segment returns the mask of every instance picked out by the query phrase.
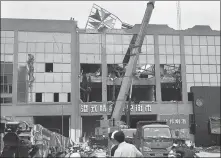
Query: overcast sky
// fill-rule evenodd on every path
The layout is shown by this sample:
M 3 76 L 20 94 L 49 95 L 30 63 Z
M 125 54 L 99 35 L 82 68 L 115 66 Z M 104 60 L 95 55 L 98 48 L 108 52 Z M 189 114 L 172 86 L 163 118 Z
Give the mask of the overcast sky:
M 119 17 L 122 21 L 132 25 L 141 23 L 146 7 L 147 1 L 28 1 L 18 1 L 20 2 L 12 1 L 1 1 L 1 18 L 17 18 L 40 19 L 46 19 L 69 20 L 71 16 L 78 21 L 79 28 L 84 28 L 89 14 L 90 14 L 91 8 L 94 3 L 100 6 Z M 211 28 L 215 30 L 220 30 L 220 1 L 181 1 L 182 24 L 181 22 L 182 29 L 190 28 L 196 25 L 210 25 Z M 176 20 L 176 1 L 157 1 L 150 22 L 152 24 L 167 24 L 171 27 L 176 29 L 177 25 Z

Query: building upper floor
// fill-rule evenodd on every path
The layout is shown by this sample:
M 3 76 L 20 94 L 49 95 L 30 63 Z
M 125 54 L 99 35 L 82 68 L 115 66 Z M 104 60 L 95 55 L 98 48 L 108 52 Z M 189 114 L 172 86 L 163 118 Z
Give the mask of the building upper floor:
M 12 103 L 12 90 L 17 91 L 17 102 L 70 102 L 71 89 L 72 85 L 71 78 L 73 74 L 76 62 L 81 66 L 77 67 L 79 73 L 73 75 L 79 75 L 81 84 L 81 100 L 86 101 L 102 101 L 102 93 L 107 92 L 107 101 L 114 100 L 117 96 L 124 71 L 124 67 L 128 60 L 129 45 L 134 44 L 134 34 L 138 33 L 140 25 L 135 25 L 132 29 L 110 30 L 106 30 L 104 34 L 93 30 L 78 29 L 76 21 L 70 20 L 46 20 L 24 19 L 1 19 L 1 84 L 2 103 Z M 137 66 L 137 76 L 134 80 L 134 95 L 137 94 L 134 100 L 154 101 L 159 100 L 166 101 L 183 99 L 183 93 L 189 93 L 191 86 L 220 86 L 220 31 L 213 30 L 208 26 L 201 26 L 197 25 L 192 28 L 180 31 L 172 29 L 166 25 L 158 25 L 150 24 L 147 28 Z M 107 86 L 106 92 L 102 89 L 102 73 L 105 73 Z M 90 98 L 86 95 L 88 87 L 93 89 L 90 92 Z M 175 98 L 166 95 L 170 92 L 174 97 L 179 92 Z M 13 89 L 13 83 L 17 86 Z M 142 92 L 143 96 L 137 93 Z

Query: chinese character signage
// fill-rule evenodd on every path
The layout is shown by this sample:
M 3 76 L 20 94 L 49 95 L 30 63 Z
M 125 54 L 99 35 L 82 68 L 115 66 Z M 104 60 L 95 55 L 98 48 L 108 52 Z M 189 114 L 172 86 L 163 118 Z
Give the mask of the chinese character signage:
M 189 139 L 189 115 L 180 114 L 178 115 L 160 115 L 160 120 L 165 121 L 166 121 L 169 126 L 170 126 L 172 135 L 173 137 L 177 137 L 175 135 L 175 131 L 179 130 L 179 137 L 181 138 L 185 138 Z
M 113 104 L 110 104 L 106 105 L 101 103 L 99 104 L 91 103 L 87 103 L 83 104 L 83 103 L 79 106 L 81 106 L 81 114 L 87 114 L 102 115 L 103 113 L 107 113 L 108 111 L 109 115 L 111 113 L 113 108 Z M 143 113 L 141 114 L 147 113 L 151 113 L 152 109 L 151 110 L 151 105 L 147 104 L 133 104 L 135 105 L 131 105 L 131 114 L 136 114 Z
M 189 128 L 189 115 L 186 115 L 181 114 L 177 115 L 160 115 L 160 120 L 166 121 L 169 126 L 173 129 L 182 128 Z

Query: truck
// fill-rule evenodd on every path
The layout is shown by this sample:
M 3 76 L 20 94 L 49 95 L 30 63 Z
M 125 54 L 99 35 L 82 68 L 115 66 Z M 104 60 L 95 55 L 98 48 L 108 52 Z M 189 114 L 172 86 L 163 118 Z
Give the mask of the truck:
M 125 135 L 125 141 L 128 143 L 133 144 L 134 142 L 134 137 L 137 131 L 137 129 L 135 128 L 129 128 L 127 129 L 121 129 L 121 131 L 123 131 Z
M 137 124 L 137 130 L 135 135 L 133 144 L 141 151 L 144 157 L 167 157 L 173 144 L 173 140 L 170 128 L 164 121 L 139 121 Z

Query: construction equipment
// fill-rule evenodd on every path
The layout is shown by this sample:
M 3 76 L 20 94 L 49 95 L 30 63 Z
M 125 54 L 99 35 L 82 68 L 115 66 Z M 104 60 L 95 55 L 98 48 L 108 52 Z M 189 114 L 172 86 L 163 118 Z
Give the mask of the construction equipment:
M 121 117 L 123 113 L 123 109 L 125 108 L 125 103 L 127 98 L 129 94 L 129 90 L 131 86 L 133 77 L 134 77 L 134 73 L 136 72 L 137 63 L 139 55 L 141 52 L 141 47 L 143 43 L 144 38 L 146 34 L 147 27 L 154 8 L 155 1 L 152 0 L 147 3 L 147 6 L 138 35 L 134 36 L 135 41 L 135 45 L 130 45 L 130 53 L 129 60 L 127 66 L 125 66 L 126 70 L 123 79 L 119 94 L 114 107 L 111 118 L 110 120 L 101 120 L 100 123 L 100 127 L 99 127 L 95 129 L 95 133 L 98 135 L 103 135 L 107 136 L 109 132 L 113 132 L 115 130 L 120 129 L 124 124 L 126 124 L 121 121 Z
M 171 147 L 173 143 L 172 135 L 169 126 L 163 121 L 139 121 L 137 124 L 137 131 L 134 137 L 134 145 L 142 152 L 143 156 L 148 157 L 167 157 L 169 153 Z
M 123 115 L 123 111 L 125 108 L 126 99 L 131 93 L 129 95 L 129 89 L 132 89 L 132 82 L 134 75 L 136 72 L 137 63 L 140 52 L 141 54 L 141 49 L 146 33 L 147 27 L 149 23 L 152 12 L 154 8 L 155 1 L 152 0 L 147 3 L 147 7 L 141 24 L 140 30 L 138 34 L 133 36 L 131 43 L 136 43 L 134 44 L 129 46 L 128 51 L 123 62 L 124 64 L 126 63 L 128 64 L 123 66 L 126 70 L 122 81 L 121 88 L 114 106 L 113 107 L 112 115 L 110 120 L 105 119 L 101 120 L 100 121 L 100 127 L 95 128 L 95 135 L 98 136 L 103 136 L 107 139 L 109 140 L 108 137 L 108 133 L 112 132 L 116 130 L 121 130 L 121 129 L 126 127 L 124 122 L 121 121 L 121 116 Z M 110 145 L 108 142 L 108 146 L 110 152 Z M 127 118 L 127 123 L 129 122 L 129 118 Z M 130 106 L 128 106 L 127 109 L 130 109 Z
M 146 34 L 147 26 L 148 26 L 151 15 L 154 8 L 155 1 L 149 1 L 147 4 L 147 6 L 143 20 L 141 25 L 140 30 L 136 38 L 136 41 L 134 46 L 130 46 L 131 48 L 131 54 L 130 59 L 126 67 L 125 75 L 124 75 L 122 83 L 118 97 L 116 101 L 116 103 L 111 119 L 113 120 L 114 118 L 116 125 L 121 124 L 120 121 L 123 110 L 125 106 L 126 99 L 128 95 L 129 90 L 132 82 L 133 76 L 136 70 L 138 58 L 141 51 L 141 47 L 143 43 L 144 38 Z

